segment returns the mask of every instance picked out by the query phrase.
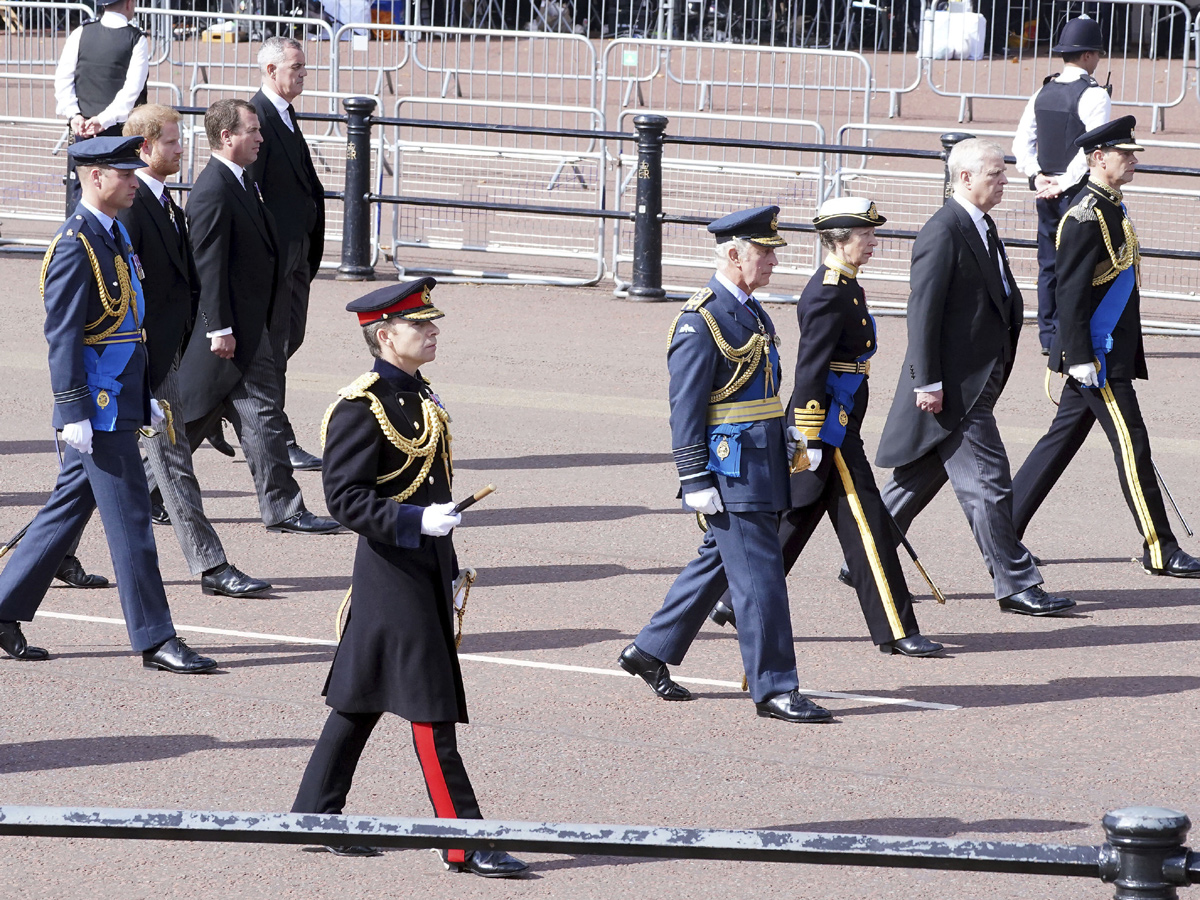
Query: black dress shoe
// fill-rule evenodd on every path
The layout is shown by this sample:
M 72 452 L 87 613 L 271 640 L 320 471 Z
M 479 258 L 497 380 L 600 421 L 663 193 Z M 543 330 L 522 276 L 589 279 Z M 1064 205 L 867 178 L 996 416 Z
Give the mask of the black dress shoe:
M 805 697 L 796 689 L 776 696 L 755 704 L 759 717 L 773 718 L 796 723 L 819 723 L 832 721 L 833 717 L 829 711 Z
M 690 691 L 671 680 L 666 664 L 656 658 L 645 653 L 632 643 L 623 650 L 618 659 L 618 664 L 628 673 L 642 678 L 660 698 L 669 701 L 687 701 L 693 699 Z
M 244 597 L 259 594 L 271 589 L 272 585 L 266 581 L 250 577 L 231 564 L 226 563 L 212 572 L 202 575 L 201 582 L 202 592 L 207 595 L 220 595 L 232 597 Z
M 886 654 L 897 654 L 909 657 L 926 657 L 941 653 L 944 649 L 943 645 L 927 638 L 919 633 L 917 633 L 903 638 L 879 645 L 880 651 Z
M 454 864 L 447 859 L 447 851 L 439 851 L 444 865 L 448 869 L 454 869 L 461 873 L 465 872 L 488 878 L 509 878 L 521 876 L 529 869 L 528 864 L 501 850 L 477 850 L 466 852 L 464 862 Z
M 158 669 L 181 674 L 191 674 L 207 672 L 217 668 L 217 663 L 213 659 L 201 656 L 189 647 L 176 635 L 164 642 L 154 649 L 143 651 L 143 667 L 151 669 Z
M 274 525 L 267 526 L 268 532 L 281 533 L 308 534 L 330 534 L 341 530 L 340 524 L 331 518 L 319 517 L 306 510 L 302 511 Z
M 217 426 L 206 438 L 210 445 L 219 452 L 231 458 L 235 457 L 236 453 L 234 449 L 228 442 L 225 437 L 222 423 L 218 422 Z
M 106 587 L 110 584 L 106 577 L 86 572 L 78 558 L 68 554 L 60 565 L 54 577 L 68 586 L 74 588 L 89 589 Z
M 325 849 L 329 852 L 342 857 L 361 858 L 368 858 L 381 855 L 381 851 L 377 848 L 360 845 L 326 845 Z
M 151 508 L 151 520 L 153 524 L 167 526 L 171 525 L 171 518 L 164 505 L 157 503 L 152 503 Z
M 289 461 L 293 470 L 318 471 L 322 469 L 322 459 L 306 451 L 294 442 L 287 445 Z
M 841 583 L 852 588 L 854 587 L 848 568 L 844 565 L 839 571 L 836 579 Z
M 1069 598 L 1057 597 L 1047 594 L 1038 584 L 998 601 L 1001 610 L 1031 616 L 1047 616 L 1062 612 L 1075 606 L 1075 602 Z
M 0 648 L 13 659 L 25 661 L 37 661 L 49 659 L 49 652 L 43 648 L 28 645 L 20 626 L 20 622 L 0 622 Z
M 719 626 L 723 627 L 728 624 L 736 628 L 736 619 L 734 611 L 724 603 L 718 600 L 709 614 L 709 619 Z
M 1149 574 L 1159 576 L 1167 576 L 1181 578 L 1200 578 L 1200 561 L 1184 551 L 1180 548 L 1175 550 L 1165 566 L 1160 569 L 1155 569 L 1149 566 L 1143 565 L 1144 570 Z

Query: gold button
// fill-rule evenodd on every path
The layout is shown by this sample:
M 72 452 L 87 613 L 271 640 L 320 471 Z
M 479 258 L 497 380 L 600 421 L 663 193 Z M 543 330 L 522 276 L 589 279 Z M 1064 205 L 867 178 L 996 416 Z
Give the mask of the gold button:
M 861 325 L 865 326 L 867 325 L 867 319 L 862 319 Z
M 867 340 L 866 343 L 866 347 L 869 348 L 872 346 L 872 342 L 869 340 Z
M 428 481 L 431 484 L 435 483 L 434 482 L 434 478 L 433 476 L 429 476 Z
M 398 398 L 399 405 L 404 406 L 404 401 L 402 397 L 398 397 L 397 400 Z
M 859 301 L 855 298 L 854 300 L 853 298 L 853 304 L 857 306 Z

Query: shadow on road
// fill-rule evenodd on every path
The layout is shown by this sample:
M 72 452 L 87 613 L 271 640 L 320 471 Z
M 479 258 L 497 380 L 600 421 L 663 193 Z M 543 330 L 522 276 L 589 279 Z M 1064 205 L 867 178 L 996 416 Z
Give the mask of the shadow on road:
M 191 753 L 211 751 L 283 749 L 314 746 L 315 739 L 281 738 L 263 738 L 240 741 L 224 741 L 211 735 L 191 734 L 172 735 L 112 735 L 82 738 L 69 738 L 6 744 L 4 758 L 0 763 L 0 775 L 94 766 L 144 762 L 180 757 Z
M 486 653 L 575 648 L 613 641 L 628 642 L 632 635 L 613 629 L 593 628 L 589 629 L 552 629 L 483 633 L 464 632 L 460 653 Z
M 565 583 L 598 580 L 628 575 L 673 575 L 679 572 L 679 566 L 642 569 L 631 569 L 619 564 L 594 564 L 587 563 L 574 565 L 552 565 L 493 567 L 480 568 L 476 587 L 506 586 L 534 584 Z
M 556 506 L 552 507 L 541 507 L 474 509 L 463 515 L 471 527 L 481 527 L 583 522 L 614 521 L 649 515 L 660 515 L 676 513 L 677 509 L 656 509 L 643 506 Z
M 561 454 L 481 459 L 455 460 L 454 467 L 461 470 L 525 470 L 632 465 L 661 464 L 672 463 L 674 457 L 669 453 L 599 453 L 595 454 Z

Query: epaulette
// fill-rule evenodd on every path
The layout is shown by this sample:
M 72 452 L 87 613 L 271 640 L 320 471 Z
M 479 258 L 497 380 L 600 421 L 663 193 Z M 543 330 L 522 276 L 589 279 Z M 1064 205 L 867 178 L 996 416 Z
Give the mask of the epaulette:
M 1048 75 L 1043 79 L 1042 85 L 1044 86 L 1052 81 L 1056 80 L 1061 74 L 1056 72 Z
M 695 293 L 682 308 L 682 311 L 689 312 L 694 312 L 698 310 L 710 299 L 714 296 L 713 290 L 705 287 Z
M 380 377 L 377 372 L 367 372 L 360 376 L 351 383 L 338 391 L 338 398 L 331 403 L 327 409 L 323 418 L 320 432 L 322 449 L 326 442 L 328 424 L 337 405 L 340 400 L 362 399 L 368 395 L 369 389 Z
M 839 284 L 840 278 L 840 273 L 829 267 L 823 278 L 823 285 L 835 285 Z
M 1056 248 L 1060 245 L 1063 228 L 1068 218 L 1074 219 L 1080 223 L 1098 221 L 1099 216 L 1095 209 L 1096 199 L 1093 195 L 1087 195 L 1078 203 L 1069 208 L 1067 212 L 1060 221 L 1056 235 Z

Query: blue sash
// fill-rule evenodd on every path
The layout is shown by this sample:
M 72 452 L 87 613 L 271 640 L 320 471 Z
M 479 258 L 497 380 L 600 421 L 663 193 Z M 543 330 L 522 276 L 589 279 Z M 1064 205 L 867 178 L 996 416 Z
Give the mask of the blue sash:
M 850 415 L 854 407 L 854 398 L 865 377 L 865 373 L 846 373 L 829 371 L 826 381 L 826 390 L 830 398 L 827 415 L 818 436 L 819 440 L 831 446 L 840 448 L 843 443 Z M 856 362 L 864 362 L 875 354 L 877 347 L 877 340 L 871 349 L 856 359 Z M 874 317 L 869 315 L 873 333 L 877 334 Z
M 83 360 L 87 383 L 95 404 L 96 412 L 91 421 L 94 430 L 113 431 L 116 425 L 119 404 L 117 400 L 123 386 L 119 379 L 139 345 L 141 341 L 122 341 L 85 346 L 83 350 Z M 117 330 L 118 334 L 132 332 L 140 328 L 140 311 L 143 305 L 143 293 L 135 264 L 126 257 L 125 262 L 129 267 L 133 296 L 125 316 Z M 118 221 L 117 225 L 128 248 L 130 239 L 123 225 Z
M 1107 373 L 1106 364 L 1106 355 L 1113 347 L 1112 333 L 1123 313 L 1132 294 L 1136 281 L 1134 266 L 1131 265 L 1118 275 L 1093 314 L 1090 323 L 1090 334 L 1092 347 L 1100 366 L 1098 378 L 1098 388 L 1103 388 L 1106 384 Z

